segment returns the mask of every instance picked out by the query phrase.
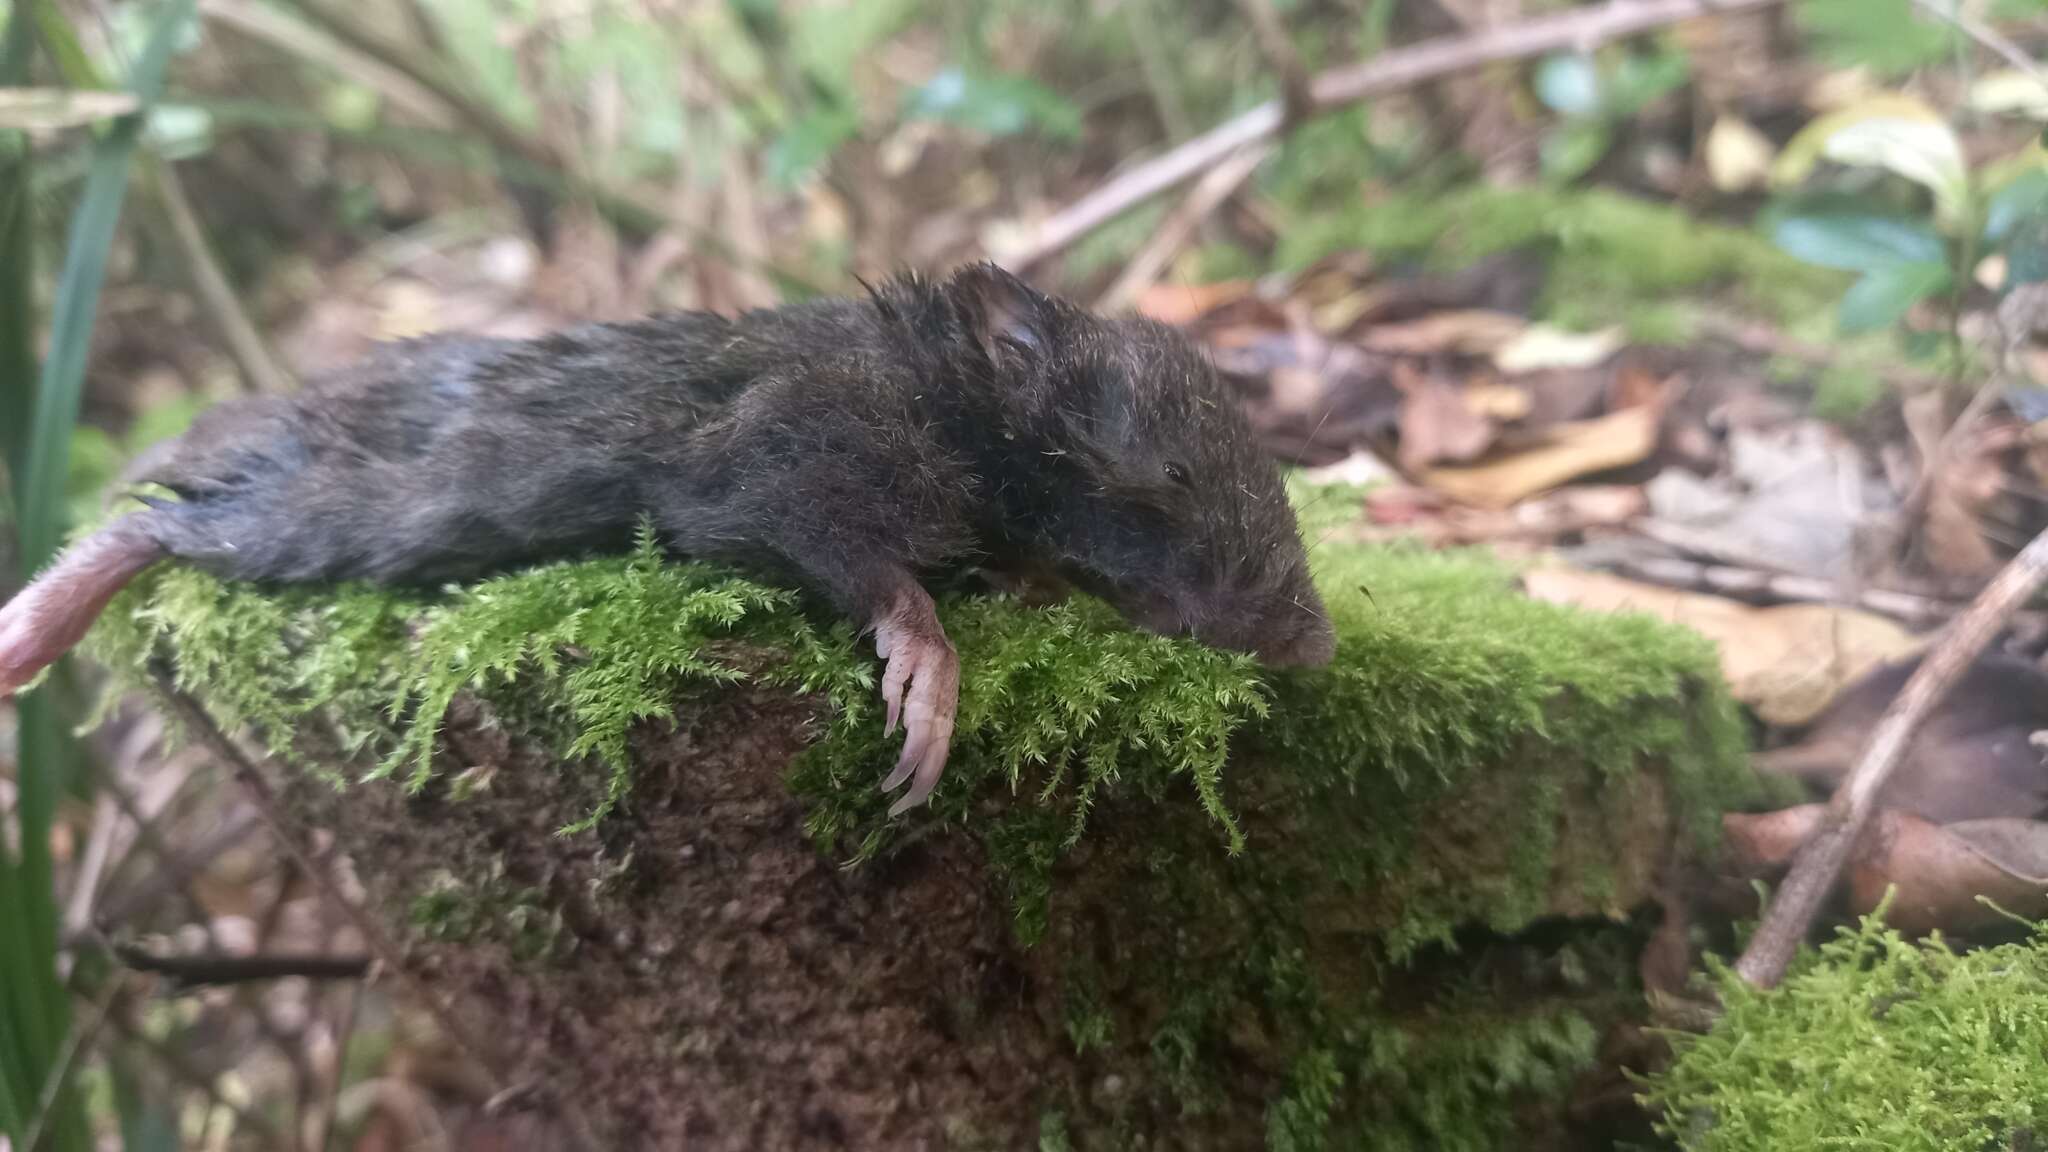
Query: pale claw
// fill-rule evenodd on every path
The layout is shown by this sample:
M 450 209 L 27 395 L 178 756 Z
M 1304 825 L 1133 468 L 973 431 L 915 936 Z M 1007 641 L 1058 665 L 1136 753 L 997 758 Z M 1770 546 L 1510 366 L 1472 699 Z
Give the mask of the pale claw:
M 944 770 L 955 720 L 959 673 L 957 658 L 938 623 L 930 601 L 921 591 L 906 600 L 876 627 L 876 652 L 887 662 L 881 688 L 886 710 L 885 735 L 893 733 L 900 718 L 906 736 L 898 763 L 881 786 L 886 793 L 910 781 L 910 788 L 889 808 L 892 817 L 927 801 Z

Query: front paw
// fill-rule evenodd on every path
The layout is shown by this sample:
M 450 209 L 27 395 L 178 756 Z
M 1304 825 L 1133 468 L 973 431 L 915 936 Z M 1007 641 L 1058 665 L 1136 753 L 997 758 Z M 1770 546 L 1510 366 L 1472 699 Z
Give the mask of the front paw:
M 959 668 L 956 653 L 937 621 L 929 600 L 920 595 L 921 604 L 912 604 L 893 612 L 875 627 L 877 654 L 887 662 L 881 688 L 886 710 L 885 735 L 893 734 L 900 721 L 905 731 L 905 741 L 897 765 L 881 786 L 887 793 L 910 781 L 910 787 L 890 806 L 890 817 L 927 802 L 942 773 L 949 751 L 957 707 Z

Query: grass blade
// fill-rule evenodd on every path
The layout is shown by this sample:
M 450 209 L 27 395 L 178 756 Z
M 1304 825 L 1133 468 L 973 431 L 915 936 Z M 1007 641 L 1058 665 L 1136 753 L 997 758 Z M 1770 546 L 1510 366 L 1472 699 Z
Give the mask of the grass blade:
M 156 15 L 148 43 L 136 62 L 128 83 L 141 109 L 116 121 L 96 145 L 80 203 L 73 216 L 52 317 L 49 350 L 39 375 L 27 445 L 20 449 L 14 487 L 18 511 L 20 564 L 24 573 L 38 568 L 56 552 L 65 530 L 66 475 L 71 437 L 79 412 L 88 350 L 110 248 L 129 180 L 131 161 L 150 106 L 161 93 L 170 55 L 194 9 L 194 0 L 169 0 Z M 50 837 L 65 763 L 64 731 L 47 687 L 21 700 L 18 815 L 20 859 L 6 864 L 0 907 L 8 922 L 4 952 L 8 1040 L 23 1065 L 9 1093 L 15 1112 L 37 1098 L 54 1072 L 70 1026 L 67 994 L 56 974 L 57 938 Z M 75 41 L 48 0 L 16 0 L 7 37 L 7 61 L 26 60 L 14 51 L 30 19 L 41 21 L 44 41 L 62 45 Z M 90 1135 L 76 1090 L 56 1092 L 49 1146 L 62 1152 L 82 1152 L 90 1147 Z M 5 335 L 20 338 L 32 323 L 26 276 L 11 270 Z M 25 147 L 10 195 L 16 200 L 15 227 L 25 226 L 29 189 Z M 5 353 L 14 364 L 23 356 L 18 346 Z

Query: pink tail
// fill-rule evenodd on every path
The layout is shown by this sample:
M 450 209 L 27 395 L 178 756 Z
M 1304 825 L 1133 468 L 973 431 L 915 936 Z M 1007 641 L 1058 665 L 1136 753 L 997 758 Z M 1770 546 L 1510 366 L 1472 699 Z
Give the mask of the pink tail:
M 0 610 L 0 699 L 13 693 L 82 640 L 92 624 L 113 597 L 137 575 L 166 554 L 142 523 L 148 513 L 137 513 L 117 521 L 75 545 Z

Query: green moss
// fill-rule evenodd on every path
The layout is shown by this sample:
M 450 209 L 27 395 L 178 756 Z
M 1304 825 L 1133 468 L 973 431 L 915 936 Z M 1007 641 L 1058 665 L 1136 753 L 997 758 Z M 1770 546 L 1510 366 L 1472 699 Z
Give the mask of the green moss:
M 1709 289 L 1727 289 L 1741 306 L 1778 319 L 1831 311 L 1846 283 L 1841 275 L 1800 263 L 1751 231 L 1694 219 L 1680 208 L 1606 191 L 1541 187 L 1503 188 L 1474 183 L 1436 193 L 1399 195 L 1338 211 L 1317 210 L 1282 228 L 1281 264 L 1297 267 L 1334 251 L 1361 249 L 1394 256 L 1426 256 L 1434 266 L 1457 269 L 1490 254 L 1529 247 L 1548 251 L 1551 263 L 1542 306 L 1551 319 L 1567 325 L 1597 327 L 1625 320 L 1633 338 L 1643 342 L 1677 342 L 1690 335 L 1690 326 L 1675 306 Z
M 1032 608 L 998 597 L 947 596 L 940 611 L 964 667 L 953 756 L 930 811 L 892 823 L 877 785 L 894 757 L 874 702 L 875 661 L 847 623 L 817 615 L 791 594 L 707 565 L 668 562 L 646 538 L 631 555 L 549 565 L 423 596 L 356 587 L 263 590 L 163 566 L 125 592 L 90 640 L 99 657 L 132 679 L 160 660 L 226 724 L 251 726 L 277 754 L 345 785 L 390 775 L 417 789 L 434 778 L 437 727 L 458 694 L 478 695 L 506 727 L 554 740 L 587 801 L 584 828 L 633 798 L 628 734 L 744 677 L 816 699 L 819 729 L 789 777 L 821 849 L 860 860 L 937 824 L 978 836 L 1023 942 L 1053 948 L 1062 1000 L 1051 1015 L 1067 1046 L 1125 1088 L 1113 1106 L 1071 1085 L 1054 1091 L 1055 1142 L 1090 1149 L 1160 1107 L 1187 1118 L 1241 1113 L 1246 1086 L 1218 1073 L 1226 1053 L 1252 1048 L 1277 1069 L 1259 1103 L 1274 1148 L 1352 1146 L 1368 1128 L 1465 1148 L 1508 1129 L 1515 1105 L 1589 1059 L 1588 1007 L 1564 1002 L 1509 1016 L 1482 996 L 1430 994 L 1427 1019 L 1406 1019 L 1385 984 L 1413 982 L 1412 957 L 1476 926 L 1508 935 L 1555 916 L 1618 916 L 1648 888 L 1623 862 L 1661 859 L 1677 818 L 1704 834 L 1747 785 L 1741 728 L 1704 639 L 1645 618 L 1600 617 L 1533 602 L 1512 591 L 1510 571 L 1484 556 L 1324 544 L 1313 555 L 1340 645 L 1330 668 L 1268 675 L 1242 657 L 1131 630 L 1092 599 Z M 526 956 L 552 955 L 556 918 L 542 905 L 468 878 L 436 889 L 412 911 L 419 931 L 455 940 L 484 932 Z M 1097 802 L 1148 812 L 1147 834 L 1105 843 L 1078 868 Z M 1356 493 L 1336 489 L 1301 501 L 1304 532 L 1315 540 L 1356 514 Z M 1116 906 L 1114 951 L 1070 912 Z M 1608 988 L 1627 988 L 1626 963 L 1602 966 Z
M 467 942 L 488 938 L 506 944 L 516 959 L 531 962 L 551 957 L 563 940 L 563 921 L 559 912 L 548 907 L 538 889 L 510 885 L 499 875 L 465 879 L 443 872 L 433 877 L 412 903 L 409 912 L 412 924 L 426 939 Z
M 1673 1067 L 1649 1086 L 1648 1100 L 1664 1114 L 1666 1130 L 1686 1148 L 1709 1152 L 1832 1147 L 1939 1150 L 2040 1147 L 2048 1124 L 2048 936 L 1959 955 L 1938 939 L 1917 944 L 1883 928 L 1880 914 L 1803 958 L 1779 989 L 1760 993 L 1724 969 L 1719 980 L 1725 1013 L 1706 1036 L 1678 1036 L 1680 1055 Z
M 1624 805 L 1646 758 L 1666 765 L 1665 781 L 1701 835 L 1711 835 L 1713 814 L 1749 786 L 1741 764 L 1746 741 L 1737 710 L 1708 671 L 1715 655 L 1703 637 L 1641 616 L 1596 617 L 1537 604 L 1511 592 L 1506 570 L 1477 554 L 1435 554 L 1397 549 L 1325 549 L 1318 574 L 1342 642 L 1329 670 L 1276 677 L 1273 719 L 1253 736 L 1300 774 L 1301 818 L 1324 849 L 1321 865 L 1363 890 L 1391 874 L 1410 878 L 1399 921 L 1385 935 L 1397 956 L 1473 921 L 1514 932 L 1550 901 L 1568 772 L 1536 772 L 1491 782 L 1475 800 L 1474 818 L 1507 820 L 1516 829 L 1502 869 L 1465 867 L 1449 859 L 1418 869 L 1432 858 L 1427 816 L 1451 797 L 1479 789 L 1479 777 L 1503 764 L 1570 764 L 1618 785 L 1613 800 Z M 1598 869 L 1582 876 L 1587 906 L 1605 908 Z M 1359 792 L 1375 798 L 1365 823 L 1357 807 L 1326 800 Z

